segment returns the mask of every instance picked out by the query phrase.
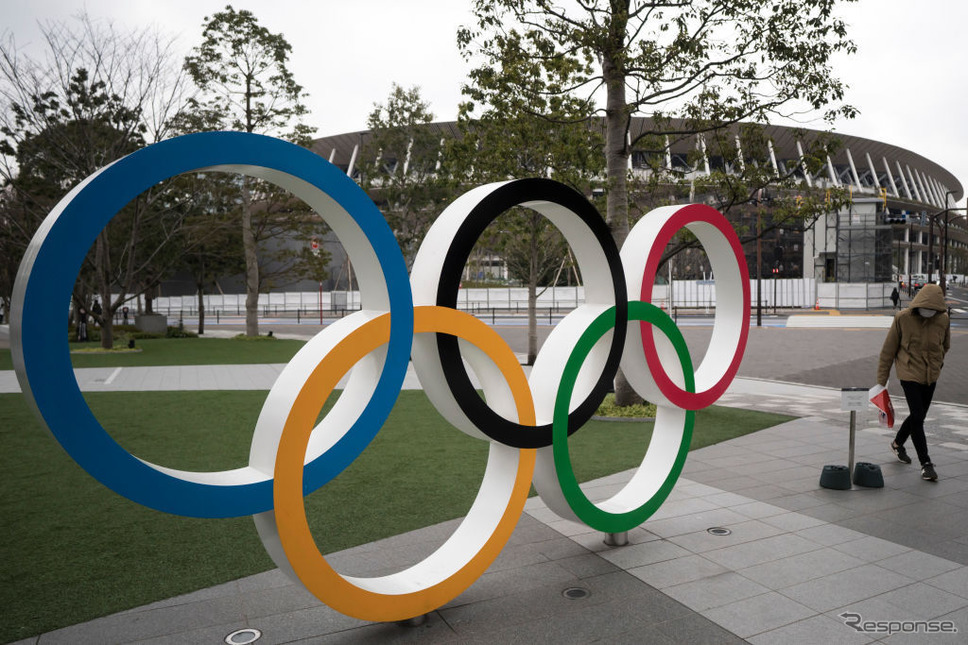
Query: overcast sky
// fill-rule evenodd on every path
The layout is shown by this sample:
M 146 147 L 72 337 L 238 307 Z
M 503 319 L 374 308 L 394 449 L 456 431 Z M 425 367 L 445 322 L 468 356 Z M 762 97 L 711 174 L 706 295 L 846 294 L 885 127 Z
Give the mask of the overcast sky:
M 375 102 L 383 102 L 394 82 L 407 87 L 418 85 L 438 120 L 454 120 L 466 69 L 456 49 L 457 26 L 470 23 L 470 0 L 234 0 L 235 9 L 250 9 L 270 31 L 283 33 L 293 47 L 291 70 L 309 93 L 310 124 L 317 128 L 317 137 L 364 129 L 366 117 Z M 968 187 L 968 88 L 965 70 L 968 52 L 968 3 L 945 0 L 861 0 L 841 8 L 859 52 L 838 60 L 836 74 L 850 86 L 847 101 L 862 110 L 858 118 L 836 124 L 837 131 L 869 138 L 906 148 L 942 165 Z M 155 25 L 160 31 L 174 35 L 185 52 L 199 42 L 203 18 L 225 7 L 224 0 L 0 0 L 0 28 L 12 32 L 19 47 L 38 44 L 37 20 L 68 18 L 84 8 L 95 18 L 110 18 L 123 29 Z M 819 120 L 804 126 L 824 128 Z

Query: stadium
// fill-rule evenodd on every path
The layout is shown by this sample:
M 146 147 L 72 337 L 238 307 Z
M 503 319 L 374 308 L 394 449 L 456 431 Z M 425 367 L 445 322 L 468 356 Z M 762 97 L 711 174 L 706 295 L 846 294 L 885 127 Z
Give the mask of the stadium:
M 737 124 L 728 130 L 725 139 L 735 142 L 733 161 L 717 153 L 704 135 L 664 141 L 657 152 L 634 151 L 629 161 L 630 178 L 648 179 L 651 174 L 660 173 L 659 184 L 667 183 L 666 203 L 712 202 L 699 186 L 713 173 L 737 173 L 743 164 L 759 164 L 778 178 L 788 179 L 785 187 L 728 213 L 738 230 L 754 230 L 772 218 L 772 198 L 793 183 L 816 194 L 837 190 L 847 195 L 846 204 L 810 221 L 768 228 L 769 232 L 743 244 L 755 295 L 768 307 L 865 309 L 890 306 L 889 295 L 894 287 L 911 290 L 928 281 L 963 281 L 968 259 L 968 231 L 964 210 L 953 207 L 965 194 L 961 183 L 950 171 L 924 156 L 886 142 L 816 130 L 771 125 L 758 128 L 759 151 L 743 150 L 743 129 L 749 124 Z M 261 296 L 266 310 L 355 308 L 359 302 L 352 269 L 337 239 L 321 240 L 330 257 L 329 278 L 319 284 L 303 281 L 281 286 Z M 715 287 L 701 256 L 684 256 L 671 265 L 666 280 L 674 286 L 664 293 L 671 307 L 709 307 L 715 304 Z M 364 156 L 372 153 L 371 131 L 358 131 L 315 139 L 310 148 L 360 182 Z M 461 303 L 469 309 L 520 309 L 527 295 L 509 283 L 504 289 L 464 288 Z M 548 289 L 540 297 L 539 306 L 560 310 L 583 299 L 580 283 Z M 175 281 L 164 286 L 159 309 L 182 310 L 178 291 L 183 292 L 185 309 L 192 309 L 195 301 Z M 243 296 L 234 296 L 234 281 L 227 281 L 221 295 L 208 297 L 208 311 L 237 310 Z M 420 125 L 421 135 L 442 142 L 462 135 L 455 121 Z M 807 165 L 805 157 L 817 142 L 834 137 L 833 151 Z M 389 172 L 405 172 L 409 161 L 386 155 L 382 162 Z M 491 258 L 487 277 L 509 278 L 500 258 Z M 633 118 L 630 137 L 655 126 L 650 119 Z

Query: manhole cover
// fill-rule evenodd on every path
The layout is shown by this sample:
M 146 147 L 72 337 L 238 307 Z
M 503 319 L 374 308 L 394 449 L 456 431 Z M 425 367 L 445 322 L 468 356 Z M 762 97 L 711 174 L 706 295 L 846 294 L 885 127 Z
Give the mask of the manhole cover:
M 253 628 L 245 628 L 231 633 L 225 637 L 224 642 L 230 645 L 247 645 L 256 641 L 262 636 L 261 631 Z
M 590 592 L 586 589 L 579 587 L 573 587 L 564 590 L 563 593 L 564 597 L 571 599 L 581 599 L 590 596 Z
M 731 530 L 727 528 L 721 527 L 714 527 L 707 529 L 707 532 L 713 535 L 718 536 L 726 536 L 731 534 Z

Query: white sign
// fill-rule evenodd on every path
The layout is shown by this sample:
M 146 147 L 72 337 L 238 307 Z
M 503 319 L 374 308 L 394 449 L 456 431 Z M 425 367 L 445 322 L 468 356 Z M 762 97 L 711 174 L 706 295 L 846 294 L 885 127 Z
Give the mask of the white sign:
M 842 394 L 841 407 L 842 411 L 862 411 L 867 409 L 868 403 L 868 388 L 842 388 Z

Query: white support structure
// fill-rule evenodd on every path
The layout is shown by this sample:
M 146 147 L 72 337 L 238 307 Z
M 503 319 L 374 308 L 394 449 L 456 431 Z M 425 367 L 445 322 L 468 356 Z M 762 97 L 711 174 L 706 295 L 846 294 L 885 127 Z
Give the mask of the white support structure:
M 813 179 L 810 175 L 810 171 L 807 168 L 807 164 L 803 160 L 803 146 L 800 145 L 800 141 L 801 140 L 797 139 L 797 154 L 800 158 L 800 169 L 803 173 L 803 178 L 807 180 L 807 186 L 813 189 Z
M 934 189 L 938 196 L 939 206 L 941 208 L 947 208 L 946 200 L 947 196 L 944 187 L 933 177 L 929 177 L 930 180 Z
M 862 186 L 858 175 L 854 161 L 851 154 L 850 149 L 845 147 L 845 150 L 852 176 L 853 180 L 853 184 L 858 190 L 862 190 Z
M 403 177 L 406 177 L 408 175 L 411 158 L 412 148 L 414 141 L 412 137 L 411 137 L 408 143 L 405 160 L 403 166 Z
M 335 158 L 336 152 L 336 148 L 334 147 L 331 151 L 328 160 L 331 163 L 333 163 Z
M 879 179 L 873 162 L 870 156 L 869 152 L 865 152 L 866 160 L 874 182 L 876 188 L 879 189 L 881 188 L 881 184 Z
M 668 135 L 665 135 L 665 157 L 666 167 L 667 171 L 671 173 L 673 169 L 672 164 L 671 147 Z
M 940 208 L 946 208 L 945 200 L 945 196 L 946 197 L 944 188 L 940 184 L 934 177 L 928 175 L 928 179 L 931 184 L 932 189 L 937 196 L 938 203 Z
M 359 150 L 359 144 L 355 144 L 351 156 L 351 157 L 347 171 L 347 176 L 352 177 L 355 166 L 356 161 Z
M 920 171 L 912 171 L 915 181 L 919 187 L 922 198 L 922 201 L 929 204 L 933 204 L 933 199 L 927 190 L 921 175 Z
M 943 208 L 942 199 L 942 195 L 938 191 L 936 183 L 931 176 L 927 175 L 922 172 L 922 178 L 928 187 L 930 194 L 931 194 L 936 205 Z
M 882 156 L 882 159 L 887 176 L 891 187 L 893 191 L 893 195 L 899 198 L 900 196 L 898 189 L 886 158 Z
M 771 163 L 776 177 L 779 177 L 780 173 L 777 162 L 772 140 L 767 140 L 770 159 Z
M 630 131 L 626 131 L 626 148 L 628 151 L 628 156 L 627 167 L 630 172 L 633 168 L 633 163 L 631 145 L 631 136 Z M 549 167 L 547 170 L 547 175 L 550 179 L 553 170 Z
M 827 155 L 826 159 L 826 163 L 828 170 L 828 175 L 834 187 L 840 187 L 840 182 L 829 155 Z
M 926 199 L 922 197 L 917 184 L 914 174 L 911 170 L 909 165 L 905 164 L 905 169 L 907 170 L 908 178 L 910 181 L 910 185 L 913 191 L 914 195 L 914 199 L 920 202 L 926 202 Z
M 804 159 L 804 155 L 801 143 L 799 139 L 796 141 L 796 145 L 799 157 L 800 166 L 806 180 L 808 187 L 812 187 L 813 183 L 812 178 L 806 165 Z
M 745 172 L 745 162 L 743 157 L 743 153 L 739 136 L 735 136 L 735 140 L 737 151 L 737 157 L 741 172 Z
M 437 158 L 435 166 L 435 172 L 439 172 L 441 168 L 442 164 L 443 153 L 445 144 L 445 139 L 442 137 L 440 141 Z
M 904 253 L 904 265 L 903 272 L 905 276 L 910 275 L 911 271 L 910 270 L 910 244 L 911 246 L 910 234 L 911 230 L 910 227 L 904 227 L 904 240 L 908 248 L 908 252 Z
M 915 176 L 922 190 L 922 194 L 926 196 L 926 199 L 929 204 L 936 206 L 938 201 L 931 185 L 926 175 L 920 170 L 915 170 Z
M 902 168 L 898 160 L 895 160 L 896 167 L 904 189 L 906 197 L 909 200 L 914 198 L 912 192 L 905 176 Z
M 700 151 L 702 156 L 706 177 L 711 174 L 710 166 L 707 154 L 706 142 L 704 137 L 700 132 L 697 136 L 697 147 Z

